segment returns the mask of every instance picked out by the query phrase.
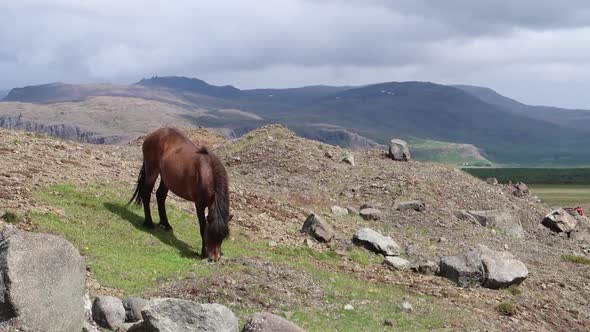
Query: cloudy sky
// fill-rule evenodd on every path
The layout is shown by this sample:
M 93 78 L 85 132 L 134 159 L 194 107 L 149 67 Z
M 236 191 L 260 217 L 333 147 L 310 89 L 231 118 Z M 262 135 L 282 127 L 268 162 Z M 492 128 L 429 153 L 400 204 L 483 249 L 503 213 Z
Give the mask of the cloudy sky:
M 240 88 L 269 87 L 288 87 L 317 84 L 348 85 L 390 81 L 422 80 L 443 83 L 484 85 L 524 102 L 590 109 L 590 3 L 586 0 L 443 0 L 222 0 L 0 0 L 0 89 L 58 81 L 74 83 L 87 82 L 132 83 L 143 77 L 174 75 L 197 77 L 215 84 L 232 84 Z

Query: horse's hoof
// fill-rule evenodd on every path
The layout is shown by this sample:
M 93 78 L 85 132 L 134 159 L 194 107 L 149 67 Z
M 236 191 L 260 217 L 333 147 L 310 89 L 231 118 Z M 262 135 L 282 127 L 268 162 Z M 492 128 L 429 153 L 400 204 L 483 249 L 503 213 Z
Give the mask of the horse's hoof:
M 144 228 L 150 229 L 154 229 L 155 227 L 156 226 L 152 223 L 148 223 L 144 222 L 143 225 Z
M 168 231 L 172 231 L 173 229 L 170 225 L 162 224 L 160 224 L 160 226 L 163 230 Z

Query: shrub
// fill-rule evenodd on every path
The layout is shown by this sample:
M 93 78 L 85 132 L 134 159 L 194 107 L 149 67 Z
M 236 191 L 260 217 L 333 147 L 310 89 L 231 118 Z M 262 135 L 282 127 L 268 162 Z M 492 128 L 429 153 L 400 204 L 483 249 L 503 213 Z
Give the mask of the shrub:
M 561 258 L 563 261 L 570 262 L 578 264 L 590 265 L 590 258 L 583 256 L 571 255 L 573 254 L 568 254 L 566 255 L 562 255 Z
M 4 221 L 8 223 L 15 224 L 19 223 L 23 221 L 23 218 L 17 214 L 9 211 L 6 211 L 0 218 L 4 220 Z
M 508 316 L 512 316 L 517 314 L 518 312 L 518 308 L 516 304 L 512 302 L 502 302 L 495 307 L 495 308 L 500 314 Z

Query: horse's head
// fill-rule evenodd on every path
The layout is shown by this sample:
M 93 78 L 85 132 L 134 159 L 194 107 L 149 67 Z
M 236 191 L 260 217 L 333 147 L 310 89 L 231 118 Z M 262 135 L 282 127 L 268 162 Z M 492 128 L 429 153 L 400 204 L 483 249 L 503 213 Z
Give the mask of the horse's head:
M 229 234 L 229 223 L 232 219 L 233 215 L 228 216 L 227 220 L 218 220 L 219 217 L 215 217 L 210 214 L 207 217 L 207 224 L 206 229 L 205 244 L 207 251 L 209 259 L 215 261 L 219 260 L 221 253 L 221 247 L 222 243 Z

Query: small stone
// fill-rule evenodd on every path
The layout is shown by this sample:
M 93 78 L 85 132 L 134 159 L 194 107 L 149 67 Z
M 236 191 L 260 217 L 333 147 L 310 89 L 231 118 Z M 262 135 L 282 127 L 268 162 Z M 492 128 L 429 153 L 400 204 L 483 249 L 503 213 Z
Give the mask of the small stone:
M 439 243 L 442 243 L 447 242 L 447 239 L 444 237 L 439 237 L 438 240 Z
M 410 312 L 414 310 L 413 306 L 407 301 L 404 301 L 398 305 L 398 308 L 403 311 Z
M 270 242 L 269 240 L 268 246 L 271 247 L 276 247 L 278 245 L 277 242 L 271 240 Z
M 302 233 L 306 233 L 314 238 L 319 241 L 324 242 L 330 242 L 335 235 L 335 233 L 331 225 L 326 222 L 320 217 L 313 213 L 308 216 L 303 225 L 301 231 Z
M 92 313 L 93 320 L 101 327 L 108 329 L 114 330 L 121 327 L 125 321 L 126 315 L 126 311 L 121 300 L 115 297 L 109 296 L 97 296 L 93 302 Z
M 386 256 L 396 256 L 400 254 L 401 250 L 399 246 L 391 237 L 382 235 L 382 234 L 369 228 L 362 228 L 356 232 L 353 236 L 352 241 L 354 244 L 362 246 L 372 251 L 377 253 L 381 253 Z
M 413 200 L 409 201 L 403 201 L 396 204 L 396 210 L 401 211 L 403 211 L 412 210 L 421 212 L 426 210 L 425 204 L 423 201 L 419 200 Z
M 345 208 L 344 208 L 337 206 L 332 206 L 331 208 L 332 214 L 339 216 L 341 216 L 348 215 L 349 211 Z
M 343 162 L 351 165 L 352 166 L 356 166 L 354 156 L 350 153 L 348 153 L 346 154 L 340 158 L 340 162 Z
M 364 219 L 367 220 L 379 220 L 382 218 L 383 214 L 381 211 L 375 208 L 364 208 L 359 211 L 360 216 Z
M 387 319 L 384 321 L 384 325 L 387 326 L 395 326 L 397 323 L 395 319 Z
M 123 300 L 123 306 L 125 309 L 126 315 L 125 322 L 129 323 L 133 323 L 142 320 L 143 318 L 141 314 L 141 310 L 147 305 L 148 301 L 144 299 L 140 298 L 130 298 Z
M 351 304 L 347 304 L 344 306 L 344 310 L 350 311 L 354 310 L 354 308 Z

